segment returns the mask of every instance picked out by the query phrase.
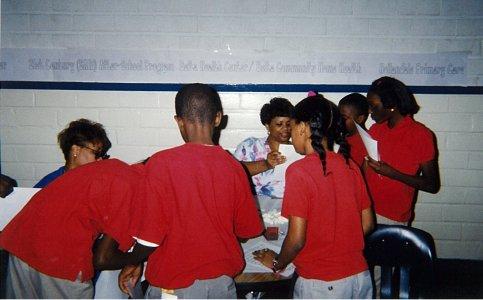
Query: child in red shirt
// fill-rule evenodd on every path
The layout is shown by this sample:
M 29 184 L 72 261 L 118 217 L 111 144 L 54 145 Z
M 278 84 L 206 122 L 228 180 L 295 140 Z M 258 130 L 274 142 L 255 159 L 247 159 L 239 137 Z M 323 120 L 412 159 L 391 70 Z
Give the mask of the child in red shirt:
M 133 234 L 140 245 L 153 246 L 154 252 L 149 256 L 145 276 L 150 285 L 146 293 L 147 298 L 160 298 L 172 293 L 179 298 L 237 298 L 233 278 L 242 271 L 244 264 L 243 254 L 237 238 L 250 238 L 261 234 L 263 228 L 246 175 L 241 164 L 219 146 L 214 145 L 213 140 L 214 129 L 219 125 L 222 117 L 222 107 L 218 92 L 205 84 L 187 84 L 177 93 L 175 101 L 176 111 L 175 119 L 186 144 L 153 154 L 146 165 L 146 197 L 144 215 L 139 218 Z M 122 291 L 129 292 L 128 284 L 139 279 L 141 268 L 134 266 L 123 268 L 119 280 Z
M 293 261 L 299 276 L 295 285 L 294 298 L 372 298 L 372 286 L 367 264 L 363 255 L 364 241 L 364 234 L 372 230 L 373 222 L 371 205 L 359 167 L 349 158 L 343 121 L 336 106 L 321 95 L 316 95 L 303 100 L 295 106 L 291 126 L 292 143 L 297 152 L 307 156 L 289 166 L 286 173 L 286 185 L 282 208 L 282 215 L 289 219 L 289 229 L 279 254 L 267 249 L 255 251 L 253 256 L 276 273 Z M 334 142 L 340 145 L 338 153 L 333 152 Z
M 365 123 L 368 117 L 368 105 L 366 97 L 358 93 L 352 93 L 342 98 L 339 103 L 338 106 L 346 127 L 347 131 L 346 139 L 350 147 L 350 157 L 361 167 L 364 161 L 365 156 L 367 156 L 367 151 L 357 130 L 355 123 L 362 127 L 366 131 Z
M 11 254 L 9 262 L 9 272 L 7 276 L 7 298 L 93 298 L 93 287 L 91 279 L 94 273 L 94 267 L 101 269 L 120 269 L 124 264 L 122 251 L 127 251 L 134 241 L 129 233 L 129 218 L 136 199 L 140 176 L 128 165 L 116 159 L 112 159 L 89 163 L 71 170 L 38 192 L 5 228 L 0 237 L 0 246 Z M 98 245 L 93 255 L 92 250 L 94 243 L 101 233 L 104 237 L 97 241 Z
M 373 201 L 378 223 L 406 225 L 411 221 L 414 197 L 416 189 L 432 193 L 439 191 L 440 183 L 437 155 L 437 150 L 433 133 L 422 124 L 413 120 L 413 115 L 417 113 L 419 107 L 413 95 L 401 81 L 390 77 L 383 77 L 374 81 L 368 91 L 368 100 L 372 118 L 377 123 L 370 127 L 369 133 L 378 143 L 380 161 L 376 161 L 368 157 L 365 172 L 366 181 Z

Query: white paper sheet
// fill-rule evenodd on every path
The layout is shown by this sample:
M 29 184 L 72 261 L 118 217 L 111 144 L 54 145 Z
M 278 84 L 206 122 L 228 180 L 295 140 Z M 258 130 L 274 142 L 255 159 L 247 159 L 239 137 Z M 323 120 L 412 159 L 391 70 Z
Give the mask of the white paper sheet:
M 286 157 L 286 162 L 282 164 L 278 165 L 275 166 L 273 175 L 276 180 L 282 180 L 284 183 L 285 177 L 285 173 L 289 165 L 298 160 L 304 157 L 303 155 L 297 153 L 294 148 L 293 145 L 289 144 L 280 144 L 279 147 L 279 151 L 282 155 Z M 274 195 L 282 199 L 283 195 L 284 194 L 280 195 Z M 280 189 L 283 190 L 285 189 Z
M 369 133 L 365 131 L 362 127 L 355 122 L 353 123 L 355 124 L 359 135 L 360 135 L 367 152 L 370 157 L 375 160 L 378 161 L 380 160 L 379 154 L 378 152 L 377 141 L 372 138 L 369 134 Z
M 272 272 L 271 268 L 267 268 L 258 261 L 253 258 L 252 252 L 262 249 L 267 248 L 272 250 L 278 253 L 284 240 L 268 241 L 262 236 L 255 239 L 251 239 L 245 243 L 242 243 L 246 264 L 245 269 L 242 271 L 245 273 L 263 273 Z M 284 271 L 280 273 L 282 276 L 287 277 L 292 275 L 295 270 L 295 266 L 291 263 L 286 267 Z
M 0 198 L 0 231 L 4 229 L 4 228 L 11 220 L 25 205 L 32 197 L 36 193 L 41 189 L 37 188 L 17 188 L 17 186 L 11 194 L 4 198 Z

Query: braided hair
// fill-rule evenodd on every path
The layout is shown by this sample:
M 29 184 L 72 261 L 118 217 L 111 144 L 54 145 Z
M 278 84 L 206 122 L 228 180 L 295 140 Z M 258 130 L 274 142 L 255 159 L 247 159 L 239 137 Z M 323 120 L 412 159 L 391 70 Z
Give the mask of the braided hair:
M 318 154 L 322 164 L 324 175 L 326 175 L 326 153 L 322 143 L 325 137 L 327 141 L 328 150 L 333 151 L 335 142 L 339 145 L 339 149 L 338 153 L 342 155 L 345 159 L 347 164 L 349 163 L 350 149 L 345 137 L 347 133 L 344 122 L 336 105 L 319 94 L 308 97 L 299 102 L 294 108 L 292 119 L 297 123 L 304 122 L 309 125 L 311 132 L 311 144 L 313 148 Z

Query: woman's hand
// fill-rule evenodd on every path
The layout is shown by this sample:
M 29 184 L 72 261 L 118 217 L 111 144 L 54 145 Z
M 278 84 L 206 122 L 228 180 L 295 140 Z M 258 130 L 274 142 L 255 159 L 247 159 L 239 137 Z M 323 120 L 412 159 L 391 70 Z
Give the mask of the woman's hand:
M 266 161 L 267 166 L 269 169 L 273 169 L 276 165 L 282 164 L 286 162 L 286 157 L 282 155 L 281 154 L 280 152 L 276 151 L 270 151 L 272 152 L 268 153 Z
M 272 250 L 271 250 L 267 248 L 259 250 L 253 252 L 254 259 L 260 262 L 265 266 L 271 269 L 273 268 L 273 261 L 275 258 L 277 254 Z
M 142 274 L 143 267 L 143 263 L 139 265 L 128 265 L 123 268 L 120 273 L 118 277 L 118 284 L 121 291 L 132 296 L 130 291 L 132 290 L 137 283 L 140 278 Z

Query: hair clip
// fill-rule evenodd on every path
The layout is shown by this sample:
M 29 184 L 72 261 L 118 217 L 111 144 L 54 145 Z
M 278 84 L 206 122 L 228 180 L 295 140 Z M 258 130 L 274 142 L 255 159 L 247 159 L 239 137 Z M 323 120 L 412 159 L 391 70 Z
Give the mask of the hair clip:
M 309 97 L 316 96 L 319 94 L 317 92 L 313 91 L 309 91 L 307 95 Z

